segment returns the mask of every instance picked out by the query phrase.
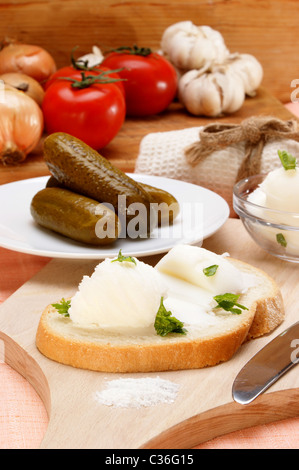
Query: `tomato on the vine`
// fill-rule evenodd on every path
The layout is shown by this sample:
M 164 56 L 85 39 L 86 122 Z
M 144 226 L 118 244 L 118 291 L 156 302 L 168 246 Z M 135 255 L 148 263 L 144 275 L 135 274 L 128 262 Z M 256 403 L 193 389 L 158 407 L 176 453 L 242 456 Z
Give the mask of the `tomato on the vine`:
M 73 56 L 73 51 L 71 57 L 71 61 L 70 65 L 65 66 L 55 71 L 47 80 L 44 84 L 44 89 L 47 90 L 52 83 L 56 80 L 68 77 L 74 78 L 80 81 L 82 72 L 86 75 L 91 75 L 95 76 L 101 74 L 101 72 L 109 72 L 109 76 L 116 79 L 120 79 L 119 75 L 117 70 L 111 70 L 107 67 L 105 67 L 100 64 L 92 66 L 88 66 L 88 61 L 83 61 L 79 59 L 76 60 Z M 114 82 L 120 89 L 124 93 L 124 89 L 122 80 L 121 80 Z
M 124 95 L 119 85 L 119 78 L 112 77 L 113 71 L 108 70 L 94 71 L 69 71 L 69 75 L 58 76 L 50 82 L 46 88 L 42 108 L 45 122 L 45 126 L 47 133 L 59 132 L 64 132 L 80 139 L 90 146 L 95 149 L 100 149 L 106 146 L 116 135 L 120 129 L 125 119 L 126 113 L 126 108 Z
M 72 65 L 68 65 L 59 69 L 50 76 L 47 80 L 44 85 L 45 91 L 55 80 L 66 77 L 71 77 L 75 78 L 80 79 L 83 71 L 87 75 L 91 75 L 95 76 L 99 74 L 103 71 L 110 71 L 109 76 L 113 78 L 120 78 L 118 74 L 111 70 L 106 67 L 101 66 L 97 66 L 85 69 L 76 68 Z M 122 81 L 119 81 L 120 89 L 123 90 L 123 86 Z
M 157 53 L 153 52 L 148 48 L 135 47 L 120 47 L 107 54 L 100 65 L 113 69 L 118 69 L 119 76 L 124 79 L 123 84 L 125 90 L 126 108 L 127 116 L 144 116 L 157 114 L 165 110 L 175 98 L 177 91 L 177 85 L 178 81 L 176 71 L 167 59 Z

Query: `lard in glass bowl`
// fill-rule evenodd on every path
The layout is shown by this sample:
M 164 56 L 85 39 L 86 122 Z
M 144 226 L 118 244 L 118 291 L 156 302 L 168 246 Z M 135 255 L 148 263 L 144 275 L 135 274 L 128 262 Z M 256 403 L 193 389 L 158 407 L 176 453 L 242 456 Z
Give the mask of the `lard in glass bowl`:
M 235 185 L 233 193 L 233 203 L 235 211 L 239 216 L 248 232 L 256 243 L 262 248 L 272 255 L 288 261 L 299 262 L 299 171 L 295 157 L 285 151 L 277 151 L 281 162 L 281 167 L 269 172 L 267 175 L 257 175 L 246 178 L 240 181 Z

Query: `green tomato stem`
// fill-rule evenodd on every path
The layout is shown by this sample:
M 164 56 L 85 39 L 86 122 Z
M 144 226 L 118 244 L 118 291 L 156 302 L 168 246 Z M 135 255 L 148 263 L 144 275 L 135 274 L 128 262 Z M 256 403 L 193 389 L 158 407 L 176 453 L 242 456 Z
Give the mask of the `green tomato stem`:
M 89 75 L 86 76 L 85 72 L 81 71 L 81 80 L 75 79 L 71 77 L 58 77 L 60 79 L 72 82 L 71 87 L 78 89 L 84 89 L 89 87 L 95 84 L 100 84 L 115 83 L 120 81 L 124 81 L 126 79 L 117 78 L 113 78 L 108 75 L 111 73 L 117 73 L 123 69 L 114 69 L 116 70 L 101 71 L 97 76 Z
M 112 52 L 123 53 L 123 52 L 127 53 L 131 55 L 139 55 L 145 57 L 151 54 L 152 52 L 152 50 L 150 48 L 142 47 L 141 48 L 136 45 L 132 46 L 134 47 L 126 46 L 122 46 L 115 49 L 111 49 L 110 52 Z

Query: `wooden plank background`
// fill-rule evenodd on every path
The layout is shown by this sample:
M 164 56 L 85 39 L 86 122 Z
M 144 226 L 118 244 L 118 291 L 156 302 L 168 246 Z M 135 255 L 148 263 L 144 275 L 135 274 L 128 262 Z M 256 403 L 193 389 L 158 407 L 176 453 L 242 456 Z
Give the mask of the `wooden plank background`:
M 299 3 L 295 0 L 190 0 L 183 1 L 175 0 L 156 0 L 152 2 L 134 0 L 130 1 L 113 0 L 16 0 L 0 0 L 0 38 L 7 36 L 16 37 L 23 41 L 41 45 L 51 52 L 60 67 L 68 62 L 71 49 L 77 44 L 82 54 L 88 52 L 94 43 L 104 50 L 117 46 L 137 44 L 158 49 L 164 28 L 178 21 L 190 20 L 197 25 L 208 25 L 221 32 L 231 52 L 245 52 L 255 55 L 264 67 L 264 77 L 263 86 L 282 102 L 288 102 L 292 91 L 291 82 L 299 77 L 297 61 L 297 46 L 299 42 Z

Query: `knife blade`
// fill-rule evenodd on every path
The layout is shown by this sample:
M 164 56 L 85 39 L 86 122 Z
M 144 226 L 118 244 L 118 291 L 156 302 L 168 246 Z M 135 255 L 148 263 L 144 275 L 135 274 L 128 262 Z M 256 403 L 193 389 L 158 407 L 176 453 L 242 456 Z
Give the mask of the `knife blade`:
M 261 394 L 265 391 L 283 375 L 299 362 L 299 322 L 296 322 L 277 336 L 252 357 L 239 372 L 234 381 L 232 388 L 232 395 L 234 400 L 239 403 L 245 405 L 250 403 Z

